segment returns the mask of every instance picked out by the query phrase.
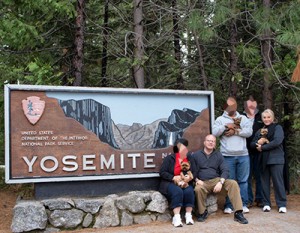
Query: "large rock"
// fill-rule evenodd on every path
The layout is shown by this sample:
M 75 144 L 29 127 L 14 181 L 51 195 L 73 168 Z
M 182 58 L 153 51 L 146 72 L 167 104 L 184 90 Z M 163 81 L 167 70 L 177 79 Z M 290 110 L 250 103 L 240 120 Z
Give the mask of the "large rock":
M 164 213 L 168 207 L 168 202 L 164 196 L 161 193 L 157 192 L 153 192 L 151 196 L 151 201 L 148 205 L 146 209 L 146 211 L 156 212 L 160 213 Z
M 145 210 L 146 204 L 145 204 L 143 196 L 136 193 L 132 193 L 125 196 L 121 197 L 118 198 L 116 204 L 119 209 L 124 210 L 126 209 L 132 213 L 139 213 Z
M 151 222 L 156 220 L 155 216 L 154 215 L 144 214 L 142 215 L 138 215 L 134 216 L 134 223 L 137 224 L 144 224 L 151 223 Z
M 55 227 L 64 228 L 75 228 L 82 222 L 84 214 L 83 211 L 77 209 L 74 209 L 70 210 L 55 210 L 50 214 L 49 219 L 50 223 Z
M 209 194 L 207 197 L 206 202 L 207 209 L 209 214 L 214 213 L 218 210 L 217 195 L 213 194 Z
M 133 216 L 129 213 L 128 213 L 125 211 L 123 211 L 121 217 L 121 226 L 128 226 L 133 224 Z
M 115 207 L 115 202 L 114 198 L 110 198 L 112 197 L 108 198 L 107 198 L 102 208 L 99 213 L 99 214 L 96 218 L 96 219 L 95 223 L 93 227 L 96 228 L 103 228 L 113 226 L 118 226 L 120 223 L 119 216 L 119 212 L 116 206 Z
M 84 218 L 82 225 L 85 229 L 86 228 L 90 226 L 93 220 L 93 215 L 90 213 L 88 213 Z
M 60 209 L 61 210 L 70 209 L 74 207 L 74 202 L 70 199 L 63 198 L 59 198 L 57 199 L 50 199 L 42 200 L 41 202 L 50 210 L 56 210 Z
M 17 203 L 13 210 L 13 216 L 11 228 L 12 232 L 22 232 L 35 230 L 40 229 L 45 229 L 47 224 L 47 216 L 45 207 L 39 202 L 31 201 L 22 201 Z
M 154 221 L 170 221 L 172 217 L 172 212 L 168 207 L 167 199 L 160 193 L 156 191 L 132 191 L 121 196 L 114 194 L 100 198 L 65 198 L 51 199 L 39 201 L 26 201 L 18 202 L 14 209 L 14 214 L 11 228 L 13 232 L 26 232 L 30 231 L 39 232 L 57 232 L 66 229 L 79 229 L 92 227 L 95 228 L 102 228 L 118 226 L 127 226 L 135 224 L 145 224 Z M 217 211 L 218 206 L 217 201 L 217 195 L 209 194 L 206 203 L 209 214 Z
M 97 213 L 102 205 L 103 205 L 104 201 L 103 199 L 74 199 L 74 201 L 76 208 L 83 210 L 84 212 L 93 214 Z

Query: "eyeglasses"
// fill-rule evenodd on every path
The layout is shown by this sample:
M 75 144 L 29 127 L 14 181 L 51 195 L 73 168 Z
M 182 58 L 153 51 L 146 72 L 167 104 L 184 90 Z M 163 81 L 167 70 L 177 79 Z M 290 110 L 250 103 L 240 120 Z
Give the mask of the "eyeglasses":
M 208 142 L 214 143 L 217 141 L 214 140 L 204 140 Z

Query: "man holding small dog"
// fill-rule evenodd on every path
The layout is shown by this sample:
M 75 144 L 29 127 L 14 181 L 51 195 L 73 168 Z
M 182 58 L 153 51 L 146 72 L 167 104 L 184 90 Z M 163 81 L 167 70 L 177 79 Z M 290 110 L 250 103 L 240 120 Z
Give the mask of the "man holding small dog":
M 207 135 L 204 141 L 204 149 L 195 152 L 192 156 L 193 158 L 191 162 L 194 179 L 196 183 L 194 188 L 198 209 L 198 215 L 197 220 L 200 222 L 204 222 L 208 216 L 208 212 L 205 204 L 208 193 L 220 193 L 224 198 L 228 195 L 231 202 L 235 211 L 234 214 L 234 220 L 242 224 L 246 224 L 248 223 L 247 219 L 243 216 L 243 205 L 241 197 L 238 183 L 234 180 L 228 179 L 229 171 L 226 163 L 223 156 L 219 151 L 215 150 L 216 142 L 216 137 L 213 135 Z
M 233 97 L 229 97 L 226 102 L 224 106 L 224 110 L 223 114 L 216 119 L 213 125 L 212 130 L 212 134 L 217 137 L 220 137 L 220 150 L 229 168 L 229 178 L 237 181 L 239 185 L 243 204 L 243 212 L 248 214 L 249 210 L 247 206 L 248 202 L 248 180 L 250 167 L 250 163 L 246 140 L 246 138 L 250 137 L 253 131 L 252 126 L 252 122 L 245 116 L 240 114 L 237 110 L 237 102 Z M 227 197 L 224 208 L 224 213 L 229 214 L 235 210 Z

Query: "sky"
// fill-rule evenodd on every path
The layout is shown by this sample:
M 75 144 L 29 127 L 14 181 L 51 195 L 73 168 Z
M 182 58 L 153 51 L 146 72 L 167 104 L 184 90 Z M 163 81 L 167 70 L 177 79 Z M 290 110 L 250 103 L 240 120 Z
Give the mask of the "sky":
M 75 100 L 92 99 L 110 108 L 112 120 L 117 124 L 131 125 L 134 123 L 149 124 L 159 119 L 168 118 L 173 110 L 176 109 L 183 110 L 185 107 L 199 112 L 208 106 L 208 96 L 206 95 L 168 94 L 158 93 L 160 94 L 136 93 L 89 93 L 85 92 L 81 93 L 71 92 L 47 92 L 47 96 L 63 100 L 67 100 L 71 99 Z

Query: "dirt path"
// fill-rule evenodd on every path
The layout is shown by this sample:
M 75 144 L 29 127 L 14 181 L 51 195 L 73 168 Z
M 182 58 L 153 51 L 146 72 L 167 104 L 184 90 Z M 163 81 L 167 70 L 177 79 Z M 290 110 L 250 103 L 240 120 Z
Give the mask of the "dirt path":
M 205 223 L 195 222 L 195 225 L 191 226 L 184 225 L 182 228 L 174 228 L 170 222 L 163 223 L 159 222 L 155 222 L 150 224 L 140 225 L 135 225 L 127 227 L 114 227 L 103 229 L 87 229 L 67 231 L 63 231 L 62 233 L 86 233 L 90 232 L 97 233 L 139 233 L 143 232 L 152 233 L 174 233 L 178 232 L 183 233 L 194 233 L 198 232 L 209 233 L 213 232 L 232 233 L 257 232 L 270 233 L 268 232 L 277 233 L 296 233 L 300 232 L 300 195 L 288 195 L 288 207 L 287 205 L 288 212 L 285 214 L 279 214 L 275 206 L 269 213 L 262 212 L 260 208 L 254 207 L 250 208 L 250 213 L 245 215 L 249 222 L 246 226 L 233 221 L 233 215 L 224 215 L 221 210 L 214 214 L 209 216 Z M 10 228 L 12 217 L 12 210 L 16 202 L 17 195 L 8 191 L 0 190 L 0 233 L 6 233 L 11 232 Z

